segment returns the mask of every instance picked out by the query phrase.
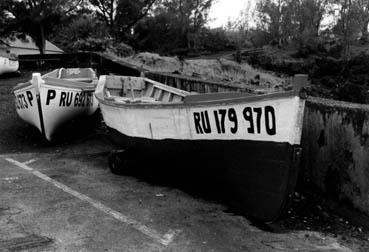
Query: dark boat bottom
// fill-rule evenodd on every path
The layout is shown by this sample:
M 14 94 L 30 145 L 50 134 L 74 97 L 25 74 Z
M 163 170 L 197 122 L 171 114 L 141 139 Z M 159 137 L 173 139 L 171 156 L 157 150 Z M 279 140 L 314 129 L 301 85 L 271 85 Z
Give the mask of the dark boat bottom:
M 217 140 L 203 140 L 199 141 L 181 140 L 151 140 L 126 136 L 111 128 L 112 141 L 126 151 L 119 154 L 124 162 L 120 163 L 124 173 L 134 175 L 153 183 L 178 186 L 182 189 L 201 196 L 204 194 L 211 199 L 220 199 L 227 202 L 234 209 L 250 218 L 260 221 L 268 222 L 276 219 L 281 216 L 288 200 L 289 196 L 293 191 L 295 186 L 299 164 L 300 148 L 287 143 L 265 142 L 238 140 L 227 141 Z

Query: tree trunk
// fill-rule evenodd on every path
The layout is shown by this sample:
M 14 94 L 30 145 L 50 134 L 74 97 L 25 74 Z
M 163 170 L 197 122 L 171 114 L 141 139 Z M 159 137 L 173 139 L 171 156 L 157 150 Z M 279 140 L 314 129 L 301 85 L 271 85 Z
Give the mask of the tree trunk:
M 365 21 L 361 29 L 361 31 L 362 35 L 360 39 L 362 43 L 367 43 L 368 41 L 369 34 L 368 31 L 368 27 L 369 21 Z
M 45 37 L 44 26 L 43 24 L 39 24 L 39 33 L 35 39 L 35 43 L 39 50 L 41 55 L 45 54 L 45 47 L 46 41 Z

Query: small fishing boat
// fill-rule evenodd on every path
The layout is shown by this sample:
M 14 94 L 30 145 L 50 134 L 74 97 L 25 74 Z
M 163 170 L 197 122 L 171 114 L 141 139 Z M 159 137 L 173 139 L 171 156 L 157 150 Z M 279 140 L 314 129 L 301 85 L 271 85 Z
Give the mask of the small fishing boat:
M 15 98 L 15 104 L 18 115 L 25 121 L 38 128 L 44 137 L 48 140 L 52 140 L 53 135 L 59 126 L 77 117 L 92 115 L 97 109 L 98 103 L 93 94 L 98 80 L 94 71 L 89 68 L 61 68 L 53 71 L 42 76 L 40 73 L 33 73 L 32 78 L 28 83 L 21 83 L 14 87 L 13 91 Z
M 105 123 L 111 131 L 114 139 L 126 150 L 135 150 L 143 160 L 150 160 L 152 167 L 172 162 L 172 169 L 176 169 L 178 165 L 186 160 L 191 160 L 195 163 L 201 159 L 218 165 L 221 169 L 204 166 L 197 168 L 210 170 L 209 181 L 212 177 L 211 172 L 221 172 L 227 182 L 223 186 L 231 189 L 231 196 L 246 215 L 257 220 L 268 222 L 274 220 L 280 216 L 296 183 L 301 147 L 300 143 L 305 100 L 295 91 L 262 95 L 254 95 L 239 92 L 198 94 L 185 91 L 142 77 L 112 76 L 101 76 L 95 92 Z M 114 162 L 117 158 L 113 155 L 110 160 L 111 170 L 119 169 Z M 118 152 L 124 157 L 125 152 Z
M 18 71 L 19 66 L 19 62 L 17 56 L 14 54 L 11 54 L 7 55 L 0 55 L 0 75 L 6 73 L 10 73 Z

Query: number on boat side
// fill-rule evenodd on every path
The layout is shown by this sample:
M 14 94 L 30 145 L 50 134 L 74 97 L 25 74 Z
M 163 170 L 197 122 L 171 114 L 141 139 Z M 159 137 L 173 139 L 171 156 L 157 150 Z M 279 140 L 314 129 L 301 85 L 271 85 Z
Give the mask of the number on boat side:
M 32 92 L 28 91 L 26 91 L 26 94 L 23 93 L 16 95 L 15 100 L 16 108 L 19 109 L 27 109 L 30 105 L 31 107 L 33 106 L 32 101 L 33 101 L 33 97 Z
M 225 126 L 225 122 L 227 116 L 228 118 L 228 120 L 233 123 L 233 125 L 230 129 L 231 133 L 235 134 L 236 133 L 237 133 L 238 128 L 238 124 L 237 115 L 235 109 L 231 108 L 227 110 L 226 109 L 222 109 L 216 110 L 214 112 L 215 121 L 218 134 L 224 134 L 226 133 Z
M 76 107 L 93 106 L 93 93 L 91 92 L 78 92 L 80 93 L 72 92 L 67 92 L 61 91 L 60 96 L 58 103 L 59 107 L 68 107 L 72 106 Z M 47 94 L 46 105 L 50 105 L 50 101 L 56 98 L 56 91 L 54 90 L 48 90 Z
M 246 107 L 242 112 L 242 116 L 247 125 L 246 131 L 250 134 L 259 134 L 263 133 L 264 129 L 268 135 L 276 135 L 276 126 L 275 109 L 271 106 L 266 106 L 264 107 Z M 239 122 L 236 111 L 233 107 L 228 109 L 219 109 L 213 111 L 216 130 L 218 134 L 225 134 L 229 132 L 233 134 L 237 133 L 239 129 Z M 208 111 L 202 111 L 200 112 L 194 112 L 194 122 L 197 135 L 198 134 L 208 134 L 212 133 L 211 122 Z M 263 122 L 265 127 L 263 127 L 262 122 Z M 228 128 L 225 127 L 228 125 Z
M 255 134 L 255 127 L 256 129 L 256 133 L 261 134 L 261 121 L 263 113 L 263 108 L 259 107 L 254 108 L 248 107 L 246 107 L 243 111 L 243 115 L 245 120 L 249 122 L 249 126 L 247 130 L 249 134 Z M 265 130 L 268 135 L 275 135 L 276 133 L 275 111 L 273 107 L 271 106 L 267 106 L 265 107 L 264 108 Z M 255 121 L 253 120 L 256 119 Z

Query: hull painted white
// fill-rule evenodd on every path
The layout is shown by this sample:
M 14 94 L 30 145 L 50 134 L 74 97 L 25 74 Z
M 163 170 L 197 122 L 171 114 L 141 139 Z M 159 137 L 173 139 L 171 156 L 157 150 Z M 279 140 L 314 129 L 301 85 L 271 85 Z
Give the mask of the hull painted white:
M 113 141 L 128 151 L 119 154 L 121 159 L 130 158 L 136 159 L 151 170 L 152 162 L 159 164 L 166 171 L 178 170 L 179 174 L 188 174 L 190 178 L 215 178 L 227 188 L 225 191 L 236 208 L 254 219 L 270 222 L 279 217 L 283 211 L 296 183 L 301 150 L 300 143 L 305 102 L 294 91 L 260 96 L 252 96 L 240 93 L 186 94 L 183 99 L 173 102 L 173 99 L 164 99 L 168 93 L 162 94 L 161 84 L 157 86 L 158 93 L 144 80 L 146 85 L 138 99 L 134 94 L 134 83 L 126 86 L 131 87 L 132 95 L 124 91 L 123 81 L 129 79 L 124 77 L 113 78 L 113 82 L 107 82 L 101 76 L 95 92 L 104 120 L 111 132 Z M 151 102 L 148 97 L 159 97 Z
M 19 66 L 19 62 L 16 60 L 12 60 L 6 57 L 1 57 L 0 55 L 0 75 L 6 73 L 16 72 L 18 70 Z
M 286 142 L 293 145 L 300 144 L 302 121 L 305 101 L 297 96 L 292 96 L 265 100 L 248 102 L 249 101 L 243 101 L 236 103 L 223 103 L 208 105 L 201 105 L 193 106 L 184 104 L 181 106 L 161 106 L 149 105 L 141 106 L 117 104 L 108 101 L 100 100 L 100 106 L 105 122 L 107 126 L 116 130 L 127 136 L 151 139 L 156 140 L 167 139 L 190 140 L 246 140 L 259 141 Z
M 27 87 L 14 91 L 15 98 L 15 102 L 16 110 L 21 119 L 29 123 L 37 128 L 42 132 L 42 128 L 41 124 L 39 111 L 36 92 L 33 86 L 27 86 Z
M 87 116 L 92 114 L 97 110 L 98 104 L 97 100 L 94 96 L 92 91 L 83 91 L 77 88 L 71 88 L 49 85 L 46 83 L 42 83 L 37 89 L 33 84 L 21 89 L 19 89 L 14 91 L 16 107 L 16 110 L 21 119 L 37 127 L 47 140 L 51 140 L 53 135 L 59 126 L 72 119 L 81 116 Z M 37 95 L 37 91 L 39 91 L 39 95 Z

